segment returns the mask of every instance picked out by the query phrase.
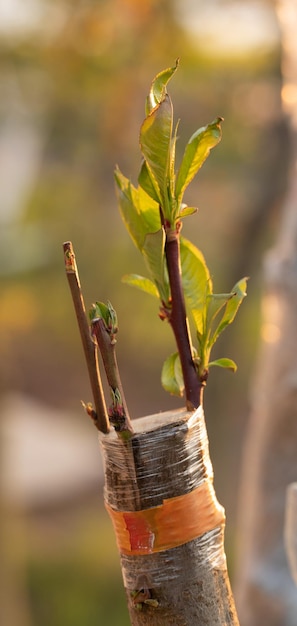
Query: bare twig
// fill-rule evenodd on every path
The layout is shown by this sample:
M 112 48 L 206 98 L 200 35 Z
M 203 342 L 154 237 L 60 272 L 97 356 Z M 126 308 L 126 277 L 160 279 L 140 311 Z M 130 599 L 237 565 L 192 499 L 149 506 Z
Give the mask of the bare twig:
M 95 408 L 95 412 L 90 405 L 86 405 L 87 411 L 92 418 L 98 430 L 106 434 L 110 429 L 109 421 L 104 398 L 98 363 L 97 348 L 90 334 L 90 330 L 86 315 L 85 307 L 82 293 L 80 283 L 73 247 L 71 242 L 65 242 L 63 245 L 66 274 L 70 288 L 78 324 L 85 355 L 94 402 Z

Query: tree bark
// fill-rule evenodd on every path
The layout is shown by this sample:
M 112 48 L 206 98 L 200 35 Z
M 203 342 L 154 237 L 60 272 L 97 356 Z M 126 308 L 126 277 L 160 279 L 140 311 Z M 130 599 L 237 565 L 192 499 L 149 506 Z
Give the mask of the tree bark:
M 263 300 L 262 345 L 251 398 L 252 408 L 243 465 L 243 476 L 240 503 L 237 599 L 241 623 L 245 626 L 258 626 L 263 623 L 272 626 L 297 626 L 297 593 L 289 571 L 284 543 L 284 518 L 286 489 L 289 483 L 297 480 L 297 406 L 296 401 L 297 379 L 297 182 L 296 174 L 297 154 L 297 50 L 296 43 L 297 21 L 297 6 L 295 0 L 281 0 L 277 5 L 283 40 L 283 104 L 289 120 L 292 150 L 292 162 L 287 195 L 284 201 L 282 216 L 275 247 L 266 257 L 264 267 L 265 290 Z
M 213 473 L 208 450 L 208 442 L 202 406 L 193 413 L 181 410 L 154 415 L 132 421 L 135 435 L 124 445 L 113 432 L 100 436 L 105 468 L 105 502 L 115 528 L 120 555 L 123 578 L 132 626 L 163 626 L 171 624 L 178 626 L 237 626 L 238 622 L 229 581 L 224 550 L 224 535 L 225 517 L 224 510 L 217 502 L 213 486 Z

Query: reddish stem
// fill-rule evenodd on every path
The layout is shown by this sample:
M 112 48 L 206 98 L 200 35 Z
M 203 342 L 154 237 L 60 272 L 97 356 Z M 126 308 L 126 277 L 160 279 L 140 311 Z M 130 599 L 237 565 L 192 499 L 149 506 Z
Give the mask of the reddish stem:
M 166 235 L 165 251 L 172 299 L 169 319 L 175 338 L 180 358 L 184 381 L 187 410 L 195 410 L 202 402 L 202 397 L 204 384 L 199 380 L 193 359 L 190 335 L 181 278 L 180 255 L 180 234 L 179 236 L 180 225 L 178 224 L 175 230 L 165 227 Z

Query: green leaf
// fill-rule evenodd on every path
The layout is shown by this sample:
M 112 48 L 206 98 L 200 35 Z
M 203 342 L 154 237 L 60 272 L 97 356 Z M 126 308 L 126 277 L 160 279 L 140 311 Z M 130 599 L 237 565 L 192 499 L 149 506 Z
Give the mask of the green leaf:
M 122 175 L 118 167 L 115 174 L 118 190 L 120 211 L 126 227 L 132 239 L 143 255 L 148 268 L 154 281 L 161 298 L 164 302 L 168 302 L 169 292 L 168 280 L 166 278 L 164 246 L 165 248 L 165 234 L 163 228 L 160 228 L 160 221 L 159 206 L 140 186 L 136 189 L 126 177 Z
M 234 296 L 234 294 L 218 294 L 208 293 L 205 299 L 205 306 L 200 317 L 201 322 L 199 327 L 197 329 L 197 337 L 199 345 L 200 361 L 200 366 L 202 370 L 207 367 L 212 344 L 211 339 L 211 334 L 214 321 L 217 316 L 224 307 L 225 307 L 228 300 Z
M 93 322 L 97 319 L 103 320 L 105 326 L 108 331 L 111 335 L 115 335 L 118 331 L 118 326 L 117 315 L 115 310 L 110 302 L 108 301 L 106 306 L 104 302 L 97 302 L 93 304 L 89 312 L 89 317 L 91 322 Z
M 207 295 L 212 292 L 212 283 L 209 271 L 203 255 L 200 250 L 185 238 L 181 238 L 180 243 L 180 253 L 182 273 L 182 280 L 186 301 L 192 313 L 196 327 L 199 333 L 203 333 L 203 317 L 205 309 L 205 303 Z
M 186 205 L 185 205 L 180 208 L 180 211 L 177 217 L 180 219 L 193 214 L 197 212 L 199 208 L 195 207 L 189 207 Z
M 214 294 L 210 294 L 207 296 L 206 305 L 207 312 L 206 315 L 206 326 L 209 330 L 213 322 L 216 317 L 230 299 L 234 297 L 234 292 L 232 293 Z
M 179 124 L 178 120 L 173 135 L 171 139 L 170 156 L 169 171 L 169 182 L 170 196 L 172 204 L 172 223 L 174 223 L 176 219 L 175 210 L 179 205 L 176 204 L 175 193 L 175 159 L 176 149 L 177 133 Z
M 91 321 L 92 321 L 97 318 L 98 319 L 103 319 L 106 325 L 108 325 L 109 317 L 109 309 L 107 305 L 102 302 L 95 302 L 97 303 L 93 304 L 89 312 L 89 316 Z
M 151 85 L 150 92 L 146 100 L 145 112 L 147 117 L 151 113 L 154 108 L 163 100 L 166 93 L 166 86 L 169 81 L 176 71 L 180 62 L 178 58 L 174 67 L 166 69 L 158 73 L 153 80 Z
M 165 277 L 165 233 L 163 228 L 154 233 L 148 233 L 146 236 L 142 251 L 144 258 L 153 278 L 161 298 L 164 302 L 168 302 L 169 290 L 168 282 Z
M 122 277 L 122 282 L 130 286 L 133 286 L 148 294 L 159 298 L 159 293 L 157 288 L 153 282 L 149 279 L 136 274 L 129 274 Z
M 231 359 L 227 358 L 221 358 L 214 361 L 210 362 L 209 361 L 208 367 L 216 366 L 224 368 L 229 369 L 234 372 L 236 372 L 237 368 L 237 366 L 235 362 Z
M 184 389 L 184 385 L 181 367 L 180 360 L 178 353 L 175 353 L 168 356 L 163 365 L 161 376 L 161 380 L 163 388 L 170 393 L 177 396 L 182 397 Z
M 143 161 L 138 179 L 139 184 L 146 193 L 156 202 L 160 204 L 162 200 L 160 194 L 158 186 L 153 176 L 151 171 L 148 169 L 146 161 Z
M 145 240 L 148 233 L 157 232 L 160 228 L 160 221 L 159 206 L 141 187 L 135 188 L 129 180 L 120 171 L 117 167 L 114 173 L 117 189 L 118 201 L 121 215 L 125 225 L 135 245 L 142 251 Z
M 140 132 L 140 144 L 143 155 L 147 163 L 147 166 L 158 186 L 158 193 L 162 200 L 162 204 L 165 215 L 168 210 L 167 181 L 168 182 L 170 163 L 170 155 L 173 113 L 171 101 L 167 93 L 163 100 L 152 111 L 142 124 Z
M 179 203 L 181 201 L 184 191 L 197 173 L 206 159 L 209 155 L 211 149 L 219 143 L 221 139 L 221 128 L 220 124 L 223 119 L 219 117 L 210 124 L 197 130 L 190 139 L 186 147 L 177 177 L 176 186 L 176 197 Z
M 232 323 L 244 298 L 246 295 L 247 281 L 246 277 L 236 283 L 232 290 L 232 297 L 228 301 L 226 305 L 225 311 L 220 321 L 209 342 L 209 346 L 213 345 L 221 333 L 226 327 L 228 325 Z

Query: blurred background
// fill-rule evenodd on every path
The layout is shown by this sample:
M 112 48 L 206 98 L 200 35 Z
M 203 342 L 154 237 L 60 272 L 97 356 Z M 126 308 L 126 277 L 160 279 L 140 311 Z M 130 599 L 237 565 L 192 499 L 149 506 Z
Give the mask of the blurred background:
M 142 259 L 128 237 L 118 213 L 113 178 L 115 164 L 136 183 L 140 164 L 138 133 L 144 114 L 144 101 L 154 74 L 181 58 L 180 67 L 169 87 L 176 119 L 180 118 L 177 162 L 192 132 L 219 116 L 224 116 L 223 139 L 188 190 L 186 203 L 199 207 L 199 213 L 185 221 L 184 232 L 203 251 L 213 276 L 215 291 L 228 292 L 239 278 L 250 275 L 249 292 L 235 323 L 220 339 L 215 355 L 232 357 L 238 365 L 236 376 L 224 371 L 213 371 L 204 397 L 217 494 L 227 513 L 226 545 L 231 576 L 237 575 L 233 568 L 236 507 L 241 460 L 259 332 L 262 258 L 275 239 L 289 156 L 286 122 L 281 111 L 280 38 L 272 1 L 187 0 L 0 0 L 0 443 L 1 453 L 0 510 L 0 622 L 12 626 L 67 626 L 129 626 L 117 552 L 111 526 L 103 505 L 103 475 L 96 431 L 81 409 L 80 402 L 92 400 L 86 369 L 63 264 L 62 242 L 70 239 L 74 243 L 86 305 L 96 300 L 111 301 L 119 317 L 118 356 L 126 395 L 132 418 L 183 405 L 162 391 L 159 374 L 165 357 L 175 349 L 170 329 L 159 321 L 156 302 L 120 283 L 123 273 L 144 271 Z

